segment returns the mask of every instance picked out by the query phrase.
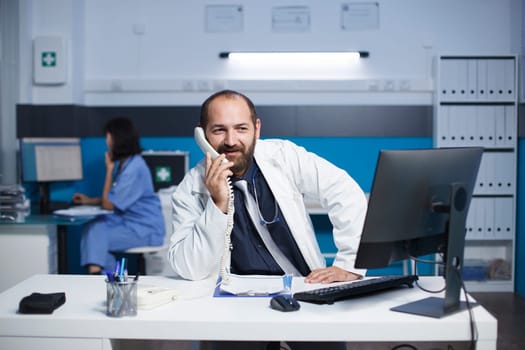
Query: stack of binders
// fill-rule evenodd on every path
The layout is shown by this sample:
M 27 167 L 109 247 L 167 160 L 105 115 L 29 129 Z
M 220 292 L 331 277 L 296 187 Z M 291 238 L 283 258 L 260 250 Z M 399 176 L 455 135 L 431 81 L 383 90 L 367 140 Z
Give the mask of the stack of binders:
M 0 220 L 5 221 L 17 221 L 22 218 L 28 215 L 30 210 L 30 206 L 29 201 L 25 196 L 25 192 L 24 188 L 20 185 L 11 185 L 0 185 Z

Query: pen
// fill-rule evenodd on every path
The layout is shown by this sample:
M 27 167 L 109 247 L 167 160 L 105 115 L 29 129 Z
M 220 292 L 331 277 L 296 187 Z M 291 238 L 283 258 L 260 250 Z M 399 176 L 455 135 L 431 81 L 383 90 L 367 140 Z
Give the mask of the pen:
M 121 281 L 124 281 L 124 273 L 126 261 L 126 258 L 124 257 L 123 256 L 121 260 L 120 267 L 119 276 Z
M 107 271 L 105 271 L 106 277 L 107 275 L 108 282 L 113 282 L 115 280 L 113 274 L 111 272 Z
M 116 264 L 114 272 L 114 275 L 118 275 L 120 268 L 120 261 L 117 261 Z

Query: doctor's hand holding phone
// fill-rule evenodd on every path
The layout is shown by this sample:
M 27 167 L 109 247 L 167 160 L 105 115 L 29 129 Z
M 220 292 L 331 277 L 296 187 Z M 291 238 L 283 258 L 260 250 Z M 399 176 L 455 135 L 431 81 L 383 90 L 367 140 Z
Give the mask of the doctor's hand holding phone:
M 224 233 L 223 253 L 220 264 L 220 274 L 222 283 L 229 283 L 229 269 L 228 265 L 230 260 L 231 238 L 231 233 L 233 228 L 234 204 L 234 197 L 230 179 L 233 174 L 230 168 L 234 163 L 227 160 L 224 155 L 221 156 L 209 143 L 206 139 L 204 131 L 201 127 L 196 127 L 194 131 L 194 137 L 196 142 L 205 154 L 206 159 L 205 183 L 215 204 L 221 211 L 227 215 L 227 224 Z
M 213 200 L 216 205 L 222 212 L 227 213 L 228 209 L 228 204 L 230 196 L 230 191 L 228 183 L 228 178 L 234 174 L 230 169 L 233 164 L 233 162 L 228 161 L 224 155 L 220 155 L 209 143 L 206 139 L 204 131 L 201 127 L 196 127 L 194 133 L 195 141 L 206 156 L 206 161 L 205 184 L 208 189 Z M 217 162 L 217 158 L 222 159 Z

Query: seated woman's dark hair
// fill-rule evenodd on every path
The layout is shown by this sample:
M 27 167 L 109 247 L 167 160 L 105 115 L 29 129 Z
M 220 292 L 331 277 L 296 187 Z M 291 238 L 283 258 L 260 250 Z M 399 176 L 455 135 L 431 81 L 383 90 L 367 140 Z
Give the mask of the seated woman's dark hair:
M 140 145 L 140 138 L 132 122 L 128 118 L 122 117 L 118 117 L 107 122 L 104 128 L 104 132 L 105 134 L 109 133 L 112 137 L 113 143 L 113 147 L 111 156 L 113 160 L 120 160 L 129 157 L 129 156 L 141 153 L 142 149 Z

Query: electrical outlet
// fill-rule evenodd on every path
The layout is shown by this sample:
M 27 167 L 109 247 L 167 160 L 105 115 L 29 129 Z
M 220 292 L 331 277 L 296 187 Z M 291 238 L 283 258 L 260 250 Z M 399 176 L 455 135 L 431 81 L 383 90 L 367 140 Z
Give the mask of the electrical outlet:
M 378 80 L 369 80 L 368 83 L 368 90 L 371 91 L 379 91 L 380 87 L 380 84 Z
M 198 80 L 197 83 L 197 90 L 200 91 L 209 91 L 210 89 L 210 83 L 206 80 Z
M 393 80 L 386 80 L 384 81 L 383 90 L 386 91 L 394 91 L 395 89 L 395 81 Z
M 411 89 L 411 85 L 410 80 L 401 80 L 399 83 L 399 90 L 402 91 L 409 91 Z
M 183 80 L 182 83 L 182 90 L 185 91 L 194 91 L 195 89 L 194 84 L 192 80 Z

